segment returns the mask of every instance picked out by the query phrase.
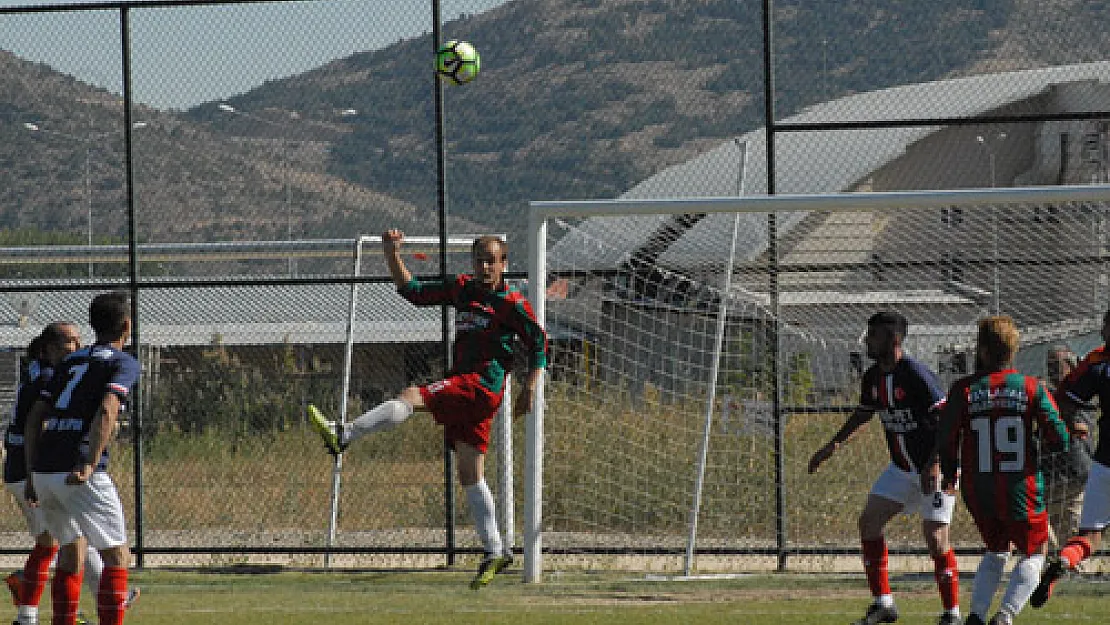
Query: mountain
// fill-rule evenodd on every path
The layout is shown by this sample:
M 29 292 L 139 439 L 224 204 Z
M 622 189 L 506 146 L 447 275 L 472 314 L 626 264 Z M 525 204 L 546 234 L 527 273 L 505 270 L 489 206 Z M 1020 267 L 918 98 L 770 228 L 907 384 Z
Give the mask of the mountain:
M 191 121 L 187 116 L 140 106 L 133 111 L 134 190 L 140 243 L 273 240 L 292 238 L 349 238 L 356 234 L 378 234 L 388 226 L 423 232 L 436 216 L 434 206 L 422 207 L 327 172 L 329 143 L 349 131 L 340 124 L 325 134 L 313 127 L 312 140 L 298 140 L 295 132 L 276 138 L 250 137 Z M 128 229 L 123 101 L 120 97 L 0 50 L 0 206 L 0 229 L 9 232 L 0 245 L 20 245 L 22 239 L 44 242 L 26 231 L 73 232 L 73 238 L 52 243 L 84 244 L 89 236 L 99 244 L 125 242 Z M 453 232 L 478 232 L 482 227 L 459 217 L 450 223 Z
M 660 170 L 764 124 L 761 3 L 757 0 L 518 0 L 483 14 L 466 17 L 443 27 L 444 37 L 468 40 L 481 50 L 483 69 L 475 83 L 445 89 L 449 211 L 492 226 L 509 224 L 512 232 L 524 228 L 527 200 L 612 198 Z M 824 1 L 775 3 L 776 114 L 780 119 L 811 104 L 859 92 L 974 73 L 1110 58 L 1110 42 L 1100 30 L 1110 17 L 1110 3 L 1078 0 L 938 0 L 926 3 L 897 0 Z M 354 55 L 288 80 L 274 81 L 231 101 L 242 108 L 321 111 L 348 105 L 366 113 L 349 133 L 337 138 L 327 165 L 329 173 L 419 205 L 435 205 L 434 103 L 429 82 L 432 41 L 426 35 L 377 51 Z M 211 105 L 192 110 L 192 118 L 226 126 L 211 117 Z
M 472 41 L 482 53 L 482 73 L 473 84 L 444 88 L 448 210 L 452 232 L 498 231 L 518 238 L 525 228 L 528 200 L 613 198 L 654 173 L 764 124 L 762 6 L 760 0 L 515 0 L 483 14 L 466 16 L 443 26 L 444 37 Z M 387 224 L 434 233 L 438 192 L 431 35 L 426 35 L 338 60 L 295 77 L 272 81 L 222 103 L 207 103 L 180 114 L 140 109 L 133 118 L 151 122 L 136 135 L 136 194 L 141 208 L 143 237 L 150 240 L 226 240 L 239 238 L 334 237 L 377 232 Z M 860 0 L 775 3 L 775 114 L 780 119 L 809 105 L 864 91 L 971 74 L 1110 58 L 1110 41 L 1100 32 L 1110 17 L 1110 2 L 1099 0 Z M 85 154 L 80 143 L 37 136 L 5 124 L 0 139 L 13 148 L 0 175 L 5 191 L 0 226 L 36 219 L 81 230 L 87 220 L 79 186 Z M 0 114 L 24 120 L 33 114 L 75 136 L 89 136 L 88 128 L 122 128 L 118 98 L 7 55 L 0 55 Z M 124 196 L 121 134 L 96 145 L 94 211 L 112 217 L 99 231 L 121 234 L 126 224 L 115 212 Z

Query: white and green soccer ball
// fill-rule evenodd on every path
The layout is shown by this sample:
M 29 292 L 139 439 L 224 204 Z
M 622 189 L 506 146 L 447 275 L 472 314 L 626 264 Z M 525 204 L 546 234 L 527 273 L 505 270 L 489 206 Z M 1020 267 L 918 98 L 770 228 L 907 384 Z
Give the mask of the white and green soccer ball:
M 437 75 L 442 79 L 456 85 L 468 83 L 476 78 L 480 70 L 480 55 L 473 45 L 464 41 L 450 40 L 438 49 L 436 56 L 435 67 Z

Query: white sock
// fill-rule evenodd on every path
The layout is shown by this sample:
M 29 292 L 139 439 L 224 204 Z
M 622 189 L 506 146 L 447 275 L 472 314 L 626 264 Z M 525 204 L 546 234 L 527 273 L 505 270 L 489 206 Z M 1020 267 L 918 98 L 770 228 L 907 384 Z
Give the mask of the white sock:
M 478 534 L 483 544 L 485 554 L 497 556 L 502 555 L 503 546 L 496 521 L 494 500 L 486 482 L 483 479 L 474 484 L 465 488 L 469 510 Z
M 413 407 L 403 400 L 394 399 L 385 402 L 364 413 L 347 425 L 344 429 L 341 445 L 346 446 L 358 438 L 372 433 L 390 429 L 404 422 L 413 412 Z
M 1009 553 L 986 552 L 983 556 L 973 579 L 971 600 L 969 609 L 971 614 L 976 614 L 985 620 L 990 608 L 995 593 L 1001 581 L 1004 569 L 1009 557 Z
M 21 625 L 37 625 L 38 621 L 38 606 L 32 606 L 22 605 L 17 607 L 17 622 Z
M 89 546 L 87 549 L 83 575 L 83 582 L 86 588 L 90 590 L 94 597 L 98 594 L 101 576 L 104 566 L 103 562 L 99 553 L 95 548 Z
M 1038 584 L 1040 575 L 1044 562 L 1044 556 L 1039 554 L 1021 558 L 1011 573 L 1009 584 L 1001 600 L 1000 610 L 1006 611 L 1012 618 L 1020 613 Z
M 874 598 L 874 602 L 881 606 L 886 607 L 894 607 L 895 604 L 894 599 L 892 594 L 884 594 Z

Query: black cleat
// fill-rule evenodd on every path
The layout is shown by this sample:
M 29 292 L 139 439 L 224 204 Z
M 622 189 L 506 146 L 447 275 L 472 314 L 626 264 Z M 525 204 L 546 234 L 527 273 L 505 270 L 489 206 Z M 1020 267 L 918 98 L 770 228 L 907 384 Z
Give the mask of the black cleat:
M 1056 582 L 1065 573 L 1066 569 L 1063 561 L 1058 558 L 1052 558 L 1045 567 L 1042 572 L 1040 580 L 1037 586 L 1030 597 L 1030 605 L 1034 608 L 1039 608 L 1043 606 L 1051 596 Z
M 866 615 L 861 619 L 854 621 L 852 625 L 876 625 L 880 623 L 893 623 L 897 621 L 899 616 L 896 606 L 883 606 L 877 603 L 872 603 L 868 608 Z

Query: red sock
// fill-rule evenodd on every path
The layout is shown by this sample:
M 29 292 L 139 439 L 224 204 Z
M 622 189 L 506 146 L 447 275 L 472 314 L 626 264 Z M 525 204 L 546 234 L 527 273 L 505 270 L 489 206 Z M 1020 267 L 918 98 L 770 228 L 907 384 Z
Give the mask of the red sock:
M 873 597 L 877 597 L 891 593 L 888 575 L 888 554 L 885 539 L 881 538 L 877 540 L 862 540 L 862 553 L 864 566 L 869 588 Z
M 82 575 L 78 573 L 73 573 L 56 568 L 51 589 L 53 610 L 52 625 L 75 625 L 79 604 L 79 598 L 82 580 Z
M 106 566 L 103 570 L 101 577 L 99 590 L 97 594 L 97 609 L 99 625 L 122 625 L 125 611 L 124 605 L 128 590 L 128 570 L 123 567 L 112 567 Z
M 46 584 L 49 579 L 49 569 L 58 550 L 57 546 L 44 546 L 36 544 L 30 553 L 25 564 L 20 594 L 20 605 L 38 606 L 45 589 Z
M 954 551 L 951 549 L 934 559 L 935 577 L 942 601 L 942 605 L 946 611 L 953 609 L 958 605 L 959 583 L 958 563 Z
M 1073 569 L 1081 562 L 1090 556 L 1092 552 L 1092 548 L 1089 540 L 1081 536 L 1076 536 L 1069 539 L 1064 547 L 1060 552 L 1060 558 L 1066 562 L 1069 568 Z

